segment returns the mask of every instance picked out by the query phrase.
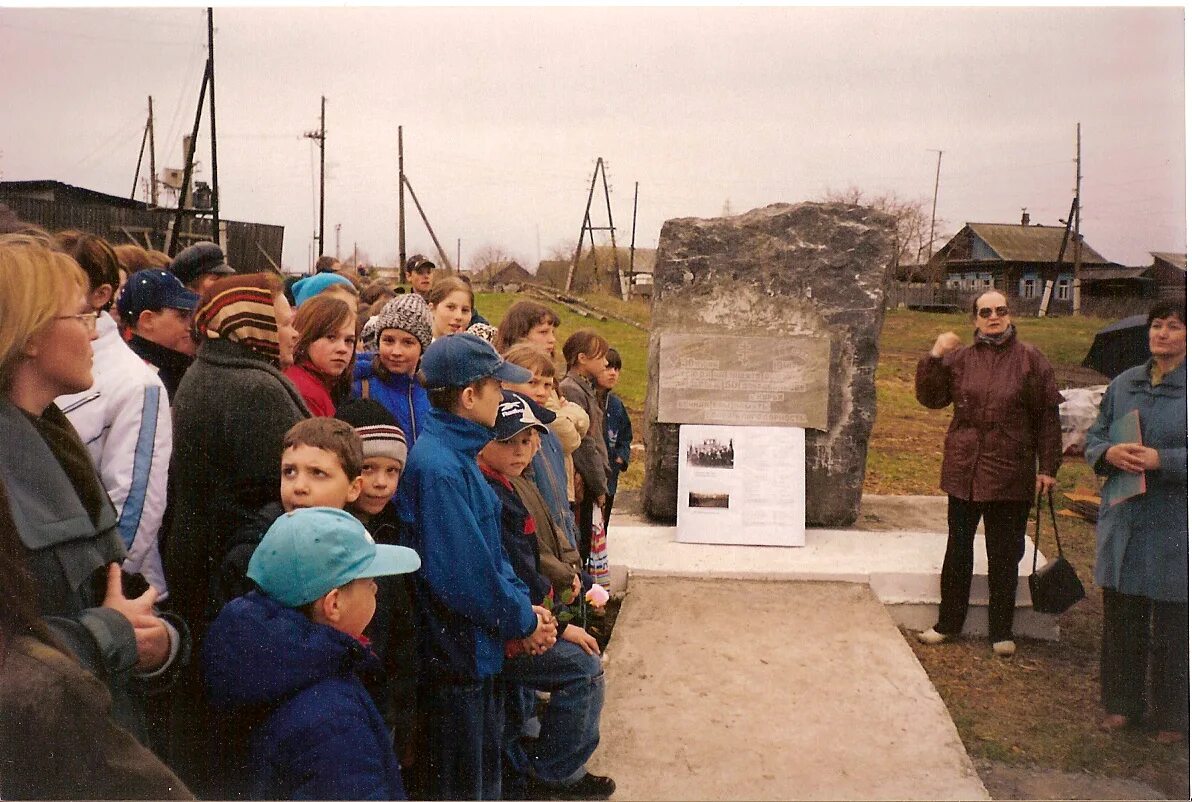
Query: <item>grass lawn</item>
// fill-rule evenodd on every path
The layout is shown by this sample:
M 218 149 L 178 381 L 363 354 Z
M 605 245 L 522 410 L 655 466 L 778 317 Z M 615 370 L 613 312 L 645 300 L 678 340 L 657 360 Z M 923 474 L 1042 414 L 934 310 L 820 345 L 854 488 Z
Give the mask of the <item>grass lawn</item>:
M 1090 596 L 1062 617 L 1059 642 L 1021 641 L 1018 655 L 1008 661 L 993 656 L 985 640 L 966 640 L 939 647 L 923 647 L 907 632 L 907 640 L 945 701 L 970 755 L 1000 762 L 1142 780 L 1172 798 L 1188 798 L 1189 764 L 1187 746 L 1166 747 L 1155 744 L 1142 731 L 1106 736 L 1094 727 L 1100 716 L 1098 668 L 1102 614 L 1099 590 L 1094 586 L 1095 529 L 1081 520 L 1060 517 L 1066 554 L 1076 567 Z M 972 330 L 966 316 L 899 311 L 888 312 L 880 340 L 881 356 L 877 373 L 878 410 L 868 452 L 865 492 L 880 494 L 937 494 L 943 438 L 951 416 L 950 410 L 930 411 L 917 404 L 913 390 L 915 365 L 940 331 L 953 330 L 966 340 Z M 1054 365 L 1061 387 L 1101 383 L 1105 379 L 1079 366 L 1096 331 L 1109 321 L 1094 319 L 1017 319 L 1020 336 L 1040 348 Z M 620 392 L 633 418 L 636 442 L 642 442 L 647 332 L 618 322 L 598 323 L 555 307 L 562 319 L 560 342 L 571 332 L 589 326 L 601 332 L 621 351 L 625 364 Z M 1096 488 L 1095 478 L 1081 458 L 1067 458 L 1059 476 L 1060 489 Z M 626 304 L 606 296 L 591 297 L 592 305 L 648 324 L 648 312 L 642 303 Z M 481 313 L 495 322 L 518 295 L 483 294 L 477 297 Z M 641 458 L 621 480 L 621 487 L 639 487 L 642 481 Z M 1044 536 L 1045 552 L 1054 553 L 1049 534 Z

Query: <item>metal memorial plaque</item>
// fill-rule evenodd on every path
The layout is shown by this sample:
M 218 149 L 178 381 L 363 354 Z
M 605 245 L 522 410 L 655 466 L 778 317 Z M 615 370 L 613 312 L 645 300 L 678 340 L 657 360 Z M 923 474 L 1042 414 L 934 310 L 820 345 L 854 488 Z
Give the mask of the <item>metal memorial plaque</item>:
M 797 336 L 757 337 L 664 332 L 660 337 L 658 423 L 787 426 L 827 430 L 830 341 L 826 338 Z

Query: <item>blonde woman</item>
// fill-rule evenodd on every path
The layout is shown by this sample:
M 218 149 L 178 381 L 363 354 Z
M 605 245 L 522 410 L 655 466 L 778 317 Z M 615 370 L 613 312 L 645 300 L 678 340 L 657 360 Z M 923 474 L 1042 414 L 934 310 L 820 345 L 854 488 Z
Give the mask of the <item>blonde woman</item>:
M 86 390 L 92 385 L 92 341 L 96 336 L 97 314 L 87 300 L 88 279 L 75 261 L 41 238 L 17 235 L 0 236 L 0 443 L 0 479 L 6 484 L 10 510 L 39 594 L 40 611 L 57 639 L 81 664 L 106 683 L 114 699 L 113 715 L 120 724 L 144 740 L 143 712 L 130 690 L 136 676 L 160 673 L 174 660 L 183 644 L 177 629 L 162 619 L 154 608 L 156 593 L 140 578 L 121 574 L 120 565 L 127 554 L 117 528 L 117 516 L 83 443 L 54 400 L 57 396 Z

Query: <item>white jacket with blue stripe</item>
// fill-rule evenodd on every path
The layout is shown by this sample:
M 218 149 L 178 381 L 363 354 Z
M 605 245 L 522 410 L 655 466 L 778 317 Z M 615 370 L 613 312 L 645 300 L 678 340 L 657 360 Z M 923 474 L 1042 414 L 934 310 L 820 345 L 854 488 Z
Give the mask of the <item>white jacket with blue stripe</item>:
M 108 313 L 101 313 L 97 323 L 98 337 L 94 341 L 93 386 L 85 392 L 57 397 L 56 404 L 63 410 L 85 444 L 118 515 L 118 530 L 129 553 L 123 568 L 130 573 L 140 573 L 165 598 L 167 589 L 158 546 L 158 536 L 166 506 L 168 469 L 173 445 L 169 400 L 162 379 L 121 338 L 116 323 Z

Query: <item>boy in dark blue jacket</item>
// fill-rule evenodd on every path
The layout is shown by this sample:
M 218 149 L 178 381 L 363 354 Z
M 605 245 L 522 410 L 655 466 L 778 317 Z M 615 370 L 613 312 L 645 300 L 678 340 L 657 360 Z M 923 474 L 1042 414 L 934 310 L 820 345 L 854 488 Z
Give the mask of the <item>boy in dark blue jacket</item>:
M 515 574 L 501 546 L 500 503 L 475 463 L 478 452 L 490 439 L 501 398 L 500 381 L 525 382 L 530 372 L 505 362 L 486 341 L 463 332 L 433 341 L 422 358 L 422 376 L 432 406 L 421 435 L 411 450 L 398 493 L 399 514 L 423 563 L 414 580 L 416 625 L 420 649 L 419 702 L 426 726 L 420 758 L 420 787 L 430 799 L 501 799 L 501 742 L 505 705 L 498 676 L 503 666 L 506 642 L 521 640 L 528 651 L 540 654 L 554 644 L 556 624 L 548 609 L 531 605 L 528 591 Z
M 360 522 L 343 510 L 313 506 L 284 514 L 272 525 L 250 559 L 247 576 L 260 588 L 225 605 L 211 626 L 204 645 L 203 668 L 209 702 L 218 710 L 253 723 L 247 730 L 247 751 L 239 762 L 247 797 L 255 799 L 405 799 L 405 791 L 386 725 L 359 675 L 380 668 L 362 633 L 376 612 L 376 577 L 410 573 L 420 566 L 418 555 L 406 547 L 375 544 Z
M 604 698 L 604 677 L 598 643 L 582 627 L 563 623 L 556 644 L 543 654 L 527 654 L 521 650 L 507 650 L 503 677 L 508 685 L 505 723 L 506 798 L 541 797 L 555 799 L 605 799 L 616 789 L 613 779 L 587 773 L 586 764 L 599 743 L 599 724 Z M 502 540 L 517 577 L 525 584 L 532 602 L 563 603 L 555 598 L 552 583 L 541 571 L 537 524 L 511 483 L 529 466 L 541 432 L 545 433 L 554 413 L 513 392 L 505 390 L 494 430 L 494 439 L 479 452 L 480 469 L 501 501 Z M 523 747 L 520 739 L 527 707 L 522 700 L 529 691 L 549 691 L 552 697 L 542 717 L 541 732 L 530 749 Z M 577 574 L 571 592 L 579 594 L 581 582 Z

